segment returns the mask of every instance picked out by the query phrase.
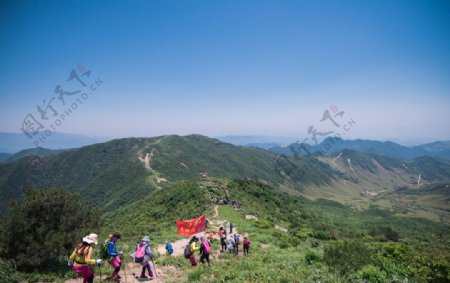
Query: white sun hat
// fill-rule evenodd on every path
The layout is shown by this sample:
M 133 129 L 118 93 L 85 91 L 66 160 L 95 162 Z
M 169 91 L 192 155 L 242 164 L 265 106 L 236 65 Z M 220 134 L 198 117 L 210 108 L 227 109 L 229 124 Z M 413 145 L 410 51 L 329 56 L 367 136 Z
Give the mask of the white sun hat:
M 96 244 L 98 243 L 97 238 L 98 237 L 97 234 L 91 233 L 91 234 L 83 238 L 83 242 L 85 242 L 89 244 L 93 244 L 92 243 Z

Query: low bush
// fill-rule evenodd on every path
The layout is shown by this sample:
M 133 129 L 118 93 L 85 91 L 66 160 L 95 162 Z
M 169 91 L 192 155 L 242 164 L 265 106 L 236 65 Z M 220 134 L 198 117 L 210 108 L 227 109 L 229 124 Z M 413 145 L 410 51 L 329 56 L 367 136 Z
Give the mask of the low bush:
M 325 246 L 323 259 L 333 269 L 342 275 L 346 275 L 355 272 L 364 266 L 372 263 L 371 257 L 375 253 L 369 249 L 364 243 L 354 240 L 347 240 L 343 241 L 334 241 Z
M 382 271 L 376 267 L 372 265 L 365 265 L 361 270 L 356 273 L 355 279 L 364 280 L 364 282 L 377 283 L 383 283 L 387 282 L 386 273 Z
M 322 260 L 322 258 L 315 252 L 309 249 L 305 256 L 305 262 L 309 265 L 310 265 L 316 262 L 321 262 Z

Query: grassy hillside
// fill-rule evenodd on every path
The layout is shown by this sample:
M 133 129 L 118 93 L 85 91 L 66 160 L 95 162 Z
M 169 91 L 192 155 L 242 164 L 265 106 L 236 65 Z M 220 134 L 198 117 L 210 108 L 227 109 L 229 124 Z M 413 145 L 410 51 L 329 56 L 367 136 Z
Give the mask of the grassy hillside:
M 450 225 L 450 209 L 449 205 L 450 201 L 450 183 L 440 183 L 442 184 L 423 185 L 403 186 L 391 191 L 386 192 L 374 198 L 373 202 L 382 207 L 389 208 L 397 214 L 401 215 L 419 217 L 432 219 L 436 221 Z
M 389 211 L 374 207 L 364 211 L 355 211 L 349 207 L 332 201 L 322 200 L 312 201 L 278 192 L 270 187 L 254 181 L 243 179 L 238 180 L 190 181 L 182 182 L 104 216 L 103 234 L 113 231 L 122 231 L 124 236 L 122 246 L 129 247 L 144 234 L 149 234 L 154 246 L 181 238 L 176 232 L 175 220 L 195 217 L 205 212 L 212 221 L 225 220 L 234 224 L 241 235 L 248 234 L 252 242 L 251 255 L 247 257 L 220 254 L 214 259 L 212 268 L 190 268 L 187 261 L 181 258 L 173 259 L 158 257 L 157 264 L 163 265 L 174 265 L 186 274 L 185 282 L 268 282 L 359 282 L 364 279 L 370 282 L 410 281 L 445 282 L 448 278 L 450 253 L 447 248 L 449 226 L 422 219 L 399 217 Z M 214 219 L 213 214 L 214 201 L 225 196 L 239 200 L 242 205 L 240 211 L 228 206 L 219 206 L 219 215 Z M 258 220 L 246 220 L 246 215 L 254 215 Z M 376 276 L 377 280 L 373 281 L 371 276 Z
M 113 141 L 109 143 L 89 146 L 76 150 L 63 152 L 57 155 L 42 158 L 35 156 L 28 156 L 16 162 L 0 165 L 0 191 L 3 195 L 17 198 L 21 196 L 23 189 L 30 187 L 41 188 L 48 188 L 61 187 L 81 193 L 83 199 L 90 204 L 95 204 L 99 206 L 117 205 L 137 199 L 135 195 L 149 187 L 145 181 L 145 173 L 140 162 L 135 155 L 135 151 L 143 141 L 129 139 Z

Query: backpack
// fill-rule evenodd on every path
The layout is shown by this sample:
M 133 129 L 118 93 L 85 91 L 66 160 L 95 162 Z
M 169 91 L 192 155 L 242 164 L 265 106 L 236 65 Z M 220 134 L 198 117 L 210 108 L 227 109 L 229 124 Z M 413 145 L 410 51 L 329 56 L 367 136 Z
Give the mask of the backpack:
M 102 244 L 100 248 L 100 258 L 104 260 L 109 259 L 109 250 L 108 246 L 110 242 L 110 239 L 106 239 Z
M 205 243 L 201 243 L 203 244 L 204 252 L 205 254 L 209 254 L 210 252 L 210 246 L 208 241 L 203 242 Z
M 173 254 L 174 250 L 173 251 L 173 246 L 169 243 L 166 244 L 166 248 L 167 250 L 169 255 Z
M 145 253 L 145 251 L 146 245 L 141 243 L 137 246 L 134 257 L 134 261 L 137 263 L 140 263 L 144 261 Z
M 237 235 L 234 237 L 236 245 L 239 245 L 240 241 L 239 236 Z
M 186 245 L 184 252 L 184 257 L 188 259 L 189 257 L 190 259 L 191 253 L 190 248 L 190 244 Z

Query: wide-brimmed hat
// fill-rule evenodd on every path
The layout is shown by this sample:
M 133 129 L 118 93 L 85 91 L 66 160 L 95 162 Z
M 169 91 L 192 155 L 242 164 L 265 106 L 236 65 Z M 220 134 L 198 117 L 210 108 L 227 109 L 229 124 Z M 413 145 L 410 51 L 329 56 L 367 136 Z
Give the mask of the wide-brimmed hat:
M 150 242 L 150 240 L 148 236 L 143 236 L 145 237 L 141 240 L 144 242 Z
M 92 243 L 96 244 L 98 243 L 97 238 L 98 237 L 97 234 L 91 233 L 91 234 L 83 238 L 83 242 L 85 242 L 89 244 L 93 244 Z

